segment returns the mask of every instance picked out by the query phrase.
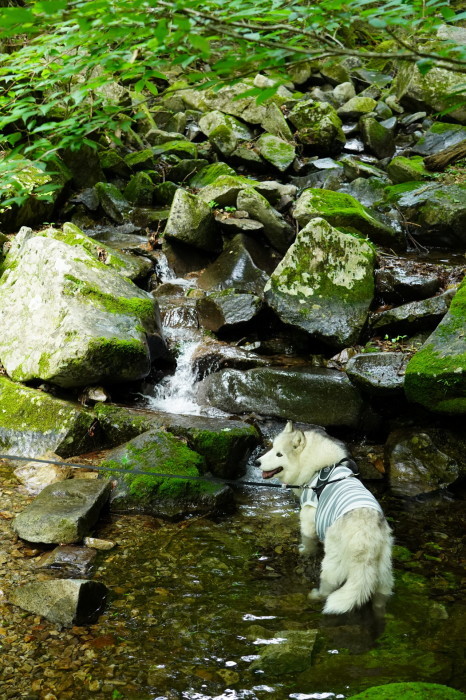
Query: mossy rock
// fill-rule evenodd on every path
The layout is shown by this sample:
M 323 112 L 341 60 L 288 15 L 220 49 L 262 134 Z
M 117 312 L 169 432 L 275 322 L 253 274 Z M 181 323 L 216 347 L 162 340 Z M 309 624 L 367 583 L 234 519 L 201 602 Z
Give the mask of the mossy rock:
M 316 154 L 331 155 L 340 152 L 346 142 L 346 138 L 342 128 L 342 123 L 334 107 L 328 103 L 312 100 L 300 101 L 293 107 L 288 116 L 289 121 L 296 127 L 298 141 L 310 147 Z
M 155 156 L 164 156 L 175 155 L 181 158 L 185 158 L 196 159 L 198 156 L 198 149 L 195 143 L 182 140 L 174 140 L 153 147 L 152 151 Z
M 146 149 L 138 151 L 129 154 L 124 158 L 125 162 L 131 170 L 136 171 L 141 171 L 151 169 L 153 169 L 155 165 L 155 161 L 154 152 L 150 149 Z
M 217 109 L 202 116 L 199 122 L 199 127 L 206 136 L 210 138 L 211 134 L 220 126 L 226 126 L 233 134 L 236 139 L 241 140 L 248 140 L 252 138 L 252 132 L 246 125 L 230 115 L 225 114 Z
M 433 683 L 413 682 L 407 682 L 405 683 L 391 683 L 384 685 L 370 688 L 356 695 L 352 696 L 352 700 L 466 700 L 466 695 L 460 691 L 447 686 Z
M 213 252 L 221 250 L 221 238 L 216 228 L 211 209 L 208 204 L 197 196 L 189 193 L 180 187 L 175 193 L 164 233 L 165 237 L 207 252 Z
M 100 446 L 102 437 L 100 431 L 95 431 L 91 437 L 91 429 L 95 420 L 94 414 L 75 403 L 60 400 L 46 393 L 25 386 L 0 376 L 0 445 L 2 450 L 21 455 L 41 455 L 50 450 L 64 458 L 90 451 Z
M 257 181 L 243 176 L 231 175 L 222 175 L 216 179 L 210 184 L 201 189 L 198 196 L 205 202 L 215 202 L 219 207 L 232 206 L 236 206 L 236 200 L 239 192 L 248 187 L 255 187 L 261 184 Z
M 368 114 L 361 117 L 359 121 L 359 126 L 364 144 L 377 158 L 382 159 L 393 156 L 395 152 L 395 142 L 392 130 L 388 128 L 378 121 L 375 117 Z
M 412 149 L 414 153 L 424 156 L 433 155 L 449 147 L 457 144 L 466 139 L 466 127 L 458 124 L 443 122 L 435 122 L 429 129 L 416 143 Z
M 104 473 L 115 478 L 117 483 L 111 497 L 111 508 L 116 511 L 144 513 L 171 519 L 178 519 L 193 513 L 211 513 L 223 511 L 231 505 L 231 493 L 228 488 L 208 480 L 197 479 L 207 468 L 203 457 L 186 446 L 183 441 L 162 430 L 151 430 L 140 435 L 110 453 L 101 465 L 110 471 Z M 143 471 L 145 474 L 133 474 L 133 470 Z M 169 476 L 155 476 L 160 473 Z
M 387 167 L 387 173 L 394 184 L 423 180 L 431 177 L 431 174 L 425 169 L 423 158 L 420 156 L 407 157 L 403 156 L 397 156 L 391 160 Z
M 281 172 L 285 172 L 295 159 L 295 147 L 287 141 L 270 134 L 264 134 L 256 141 L 256 147 L 262 158 L 271 164 Z
M 211 131 L 209 137 L 210 142 L 218 153 L 223 157 L 230 157 L 237 147 L 238 145 L 238 138 L 235 133 L 234 130 L 225 124 L 219 124 L 216 128 Z
M 155 204 L 162 205 L 171 205 L 173 201 L 175 194 L 180 186 L 170 181 L 166 181 L 155 185 L 153 192 L 153 200 Z
M 465 336 L 466 318 L 466 281 L 463 281 L 452 301 L 448 312 L 435 330 L 407 365 L 405 377 L 405 392 L 408 400 L 422 405 L 431 411 L 449 414 L 466 414 L 466 340 Z
M 146 206 L 151 205 L 154 188 L 154 184 L 150 176 L 145 172 L 141 171 L 132 176 L 123 193 L 125 198 L 131 203 L 140 206 Z
M 212 184 L 220 177 L 225 176 L 235 176 L 236 174 L 233 168 L 223 162 L 219 162 L 205 166 L 190 178 L 189 185 L 192 188 L 199 189 Z
M 301 227 L 307 225 L 315 217 L 323 218 L 334 227 L 361 234 L 370 238 L 374 243 L 397 248 L 404 247 L 404 242 L 398 232 L 385 225 L 373 216 L 370 211 L 349 194 L 322 189 L 310 188 L 303 191 L 297 202 L 293 211 L 293 215 Z
M 117 187 L 110 183 L 102 182 L 98 182 L 95 187 L 95 189 L 98 195 L 100 204 L 105 213 L 117 224 L 121 224 L 128 220 L 131 206 Z
M 338 116 L 344 119 L 357 119 L 363 115 L 374 111 L 377 104 L 376 100 L 369 97 L 359 96 L 355 96 L 342 105 L 337 111 Z

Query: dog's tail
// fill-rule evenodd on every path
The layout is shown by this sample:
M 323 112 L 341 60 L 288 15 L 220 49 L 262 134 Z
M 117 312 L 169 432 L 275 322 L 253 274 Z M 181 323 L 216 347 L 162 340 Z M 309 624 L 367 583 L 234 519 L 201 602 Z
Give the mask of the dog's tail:
M 384 522 L 379 531 L 375 530 L 369 538 L 366 533 L 360 532 L 350 540 L 348 548 L 346 562 L 346 581 L 341 587 L 328 596 L 323 612 L 329 614 L 343 614 L 363 605 L 374 597 L 374 602 L 385 599 L 390 595 L 392 586 L 391 559 L 391 539 L 389 526 Z

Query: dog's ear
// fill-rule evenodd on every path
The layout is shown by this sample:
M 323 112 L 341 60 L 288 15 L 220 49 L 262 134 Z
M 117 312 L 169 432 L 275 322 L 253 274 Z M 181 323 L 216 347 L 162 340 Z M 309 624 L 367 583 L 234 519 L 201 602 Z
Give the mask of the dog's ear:
M 289 433 L 293 432 L 293 426 L 292 421 L 288 421 L 283 431 L 285 433 Z
M 301 431 L 294 431 L 292 442 L 293 447 L 295 450 L 299 450 L 303 449 L 305 444 L 306 440 L 304 433 Z

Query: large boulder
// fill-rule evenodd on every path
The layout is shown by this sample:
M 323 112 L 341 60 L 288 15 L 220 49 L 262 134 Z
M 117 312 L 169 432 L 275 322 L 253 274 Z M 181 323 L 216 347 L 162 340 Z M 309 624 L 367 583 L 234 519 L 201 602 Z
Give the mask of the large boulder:
M 276 368 L 258 368 L 245 371 L 226 369 L 210 375 L 199 385 L 198 394 L 199 401 L 236 414 L 252 412 L 259 415 L 270 416 L 326 426 L 348 426 L 355 427 L 359 424 L 362 407 L 362 401 L 358 391 L 344 374 L 336 370 L 317 368 L 301 367 L 296 369 Z
M 374 281 L 375 251 L 372 245 L 363 239 L 340 231 L 321 218 L 315 218 L 298 233 L 296 240 L 272 274 L 265 287 L 265 300 L 285 324 L 296 326 L 333 347 L 342 348 L 357 341 L 365 324 L 374 293 Z
M 117 484 L 111 496 L 111 510 L 127 512 L 144 513 L 171 519 L 178 519 L 193 513 L 207 513 L 220 512 L 231 507 L 231 493 L 227 486 L 199 478 L 206 469 L 206 463 L 201 455 L 187 447 L 184 442 L 161 429 L 153 429 L 134 438 L 122 446 L 112 450 L 100 466 L 109 469 Z
M 361 204 L 351 195 L 340 192 L 314 188 L 308 188 L 301 194 L 296 203 L 293 214 L 301 228 L 314 218 L 318 217 L 326 219 L 333 226 L 359 233 L 368 237 L 376 243 L 399 248 L 403 243 L 398 232 L 385 225 L 377 219 Z
M 445 149 L 458 144 L 466 138 L 466 127 L 456 124 L 445 122 L 435 122 L 419 140 L 414 145 L 412 149 L 414 153 L 423 156 L 427 156 L 436 154 Z
M 396 93 L 401 105 L 407 109 L 415 111 L 427 109 L 432 112 L 440 112 L 453 107 L 449 112 L 449 116 L 462 124 L 466 124 L 466 107 L 462 104 L 458 104 L 458 97 L 462 89 L 462 77 L 460 73 L 443 69 L 439 67 L 433 67 L 427 73 L 422 74 L 414 63 L 401 62 L 399 66 L 396 79 Z
M 91 529 L 95 525 L 102 509 L 108 501 L 112 482 L 93 479 L 72 479 L 58 483 L 51 484 L 43 489 L 40 493 L 15 519 L 13 523 L 13 529 L 21 538 L 29 542 L 69 544 L 79 542 Z
M 6 270 L 0 280 L 0 360 L 12 379 L 22 381 L 41 379 L 66 387 L 81 386 L 104 381 L 121 382 L 140 379 L 149 374 L 152 348 L 155 356 L 162 343 L 158 321 L 158 307 L 155 299 L 100 261 L 80 245 L 70 245 L 63 241 L 39 236 L 27 238 L 5 261 Z
M 334 107 L 327 103 L 312 100 L 300 101 L 293 107 L 288 116 L 289 121 L 297 128 L 296 136 L 299 142 L 308 146 L 316 153 L 325 155 L 339 153 L 345 144 L 346 140 L 342 127 L 342 123 Z
M 33 456 L 42 455 L 48 451 L 52 451 L 64 458 L 87 452 L 99 446 L 98 434 L 91 435 L 91 428 L 96 419 L 91 411 L 84 409 L 81 405 L 58 399 L 46 393 L 11 381 L 5 377 L 0 376 L 0 446 L 3 451 L 20 456 Z
M 463 281 L 452 301 L 449 310 L 441 322 L 408 364 L 405 377 L 405 390 L 408 400 L 422 405 L 431 411 L 452 414 L 466 414 L 466 339 L 465 335 L 466 319 L 466 281 Z
M 173 239 L 207 252 L 218 251 L 221 247 L 221 239 L 216 228 L 211 209 L 206 202 L 194 195 L 190 194 L 180 187 L 175 193 L 166 225 L 164 235 L 169 239 Z

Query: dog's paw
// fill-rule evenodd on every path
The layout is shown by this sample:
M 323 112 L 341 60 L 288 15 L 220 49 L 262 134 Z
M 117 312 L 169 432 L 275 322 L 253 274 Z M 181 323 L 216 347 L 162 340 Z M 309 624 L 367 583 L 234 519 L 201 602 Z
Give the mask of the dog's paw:
M 309 592 L 308 597 L 309 600 L 318 601 L 320 601 L 324 599 L 324 597 L 320 592 L 318 588 L 314 588 Z
M 315 545 L 309 544 L 300 544 L 298 547 L 298 551 L 300 556 L 304 556 L 308 557 L 312 556 L 316 554 L 317 548 Z

